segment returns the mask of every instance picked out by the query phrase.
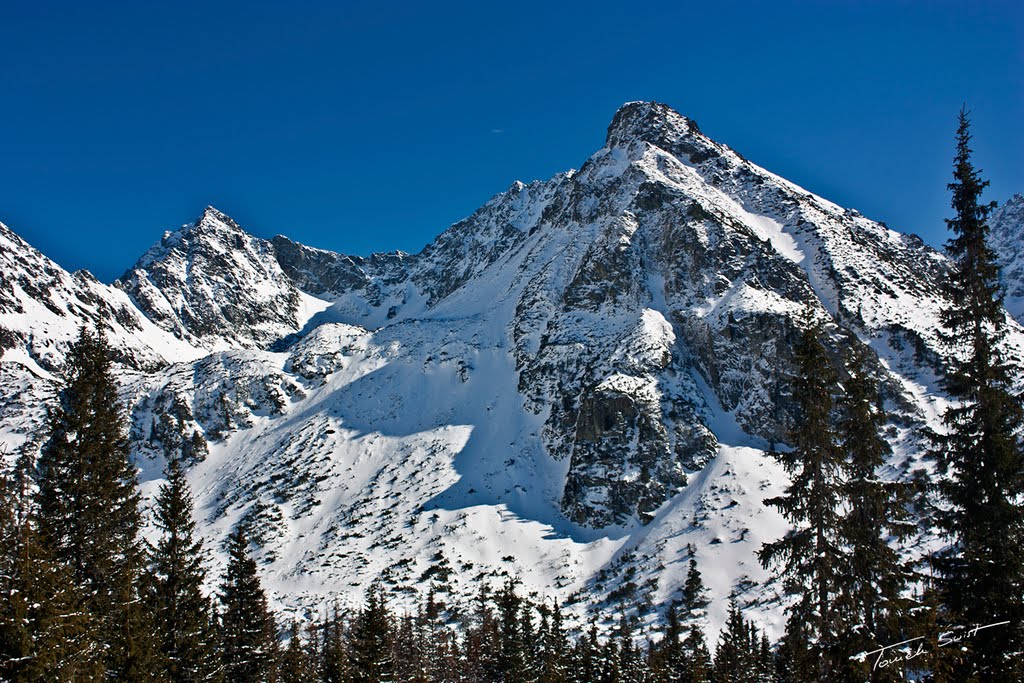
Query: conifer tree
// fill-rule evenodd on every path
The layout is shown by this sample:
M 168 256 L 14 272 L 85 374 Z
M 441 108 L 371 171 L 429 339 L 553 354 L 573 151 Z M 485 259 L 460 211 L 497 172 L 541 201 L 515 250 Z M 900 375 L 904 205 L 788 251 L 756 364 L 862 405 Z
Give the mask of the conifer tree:
M 736 601 L 731 599 L 729 609 L 729 614 L 725 630 L 721 633 L 714 659 L 714 683 L 754 683 L 757 670 L 757 662 L 753 654 L 750 639 L 750 628 L 743 616 Z
M 228 538 L 229 559 L 220 588 L 220 600 L 222 607 L 220 637 L 225 679 L 227 683 L 258 683 L 267 680 L 273 668 L 273 644 L 276 640 L 274 620 L 267 606 L 267 600 L 258 576 L 256 562 L 248 554 L 248 540 L 245 530 L 239 526 Z
M 156 500 L 155 523 L 162 533 L 150 557 L 150 584 L 147 600 L 154 617 L 163 667 L 170 681 L 208 681 L 220 667 L 213 649 L 213 628 L 210 622 L 210 601 L 202 592 L 204 577 L 202 541 L 195 538 L 192 497 L 180 459 L 174 458 L 168 462 L 165 472 L 167 483 L 161 486 Z
M 703 583 L 702 576 L 698 568 L 693 548 L 689 546 L 690 555 L 687 575 L 682 592 L 682 604 L 684 611 L 683 619 L 688 620 L 697 616 L 708 604 L 707 591 Z
M 314 673 L 314 666 L 308 651 L 305 647 L 301 637 L 301 629 L 298 621 L 293 620 L 289 630 L 289 642 L 280 660 L 278 679 L 278 683 L 316 683 L 317 679 Z
M 502 680 L 508 683 L 528 683 L 536 679 L 536 667 L 530 648 L 532 644 L 529 632 L 531 628 L 530 617 L 522 599 L 516 592 L 514 583 L 510 578 L 496 597 L 498 628 L 498 641 L 497 664 Z
M 776 657 L 776 670 L 779 683 L 802 683 L 818 680 L 820 665 L 812 649 L 802 621 L 797 615 L 791 613 L 787 621 L 785 633 L 780 641 Z
M 706 644 L 703 629 L 699 623 L 695 622 L 690 625 L 688 633 L 682 645 L 686 656 L 686 683 L 707 683 L 711 680 L 712 670 L 712 659 Z
M 482 581 L 475 597 L 471 625 L 465 634 L 463 650 L 465 657 L 464 676 L 470 680 L 489 681 L 500 680 L 501 673 L 499 665 L 499 631 L 498 622 L 491 607 L 491 598 L 490 587 Z
M 776 664 L 770 640 L 765 632 L 762 636 L 757 649 L 758 676 L 756 680 L 759 683 L 773 683 L 777 680 L 776 675 Z
M 828 680 L 834 664 L 832 660 L 837 634 L 846 632 L 835 606 L 841 586 L 838 578 L 846 570 L 837 507 L 842 491 L 843 460 L 832 423 L 833 397 L 838 379 L 821 341 L 822 327 L 813 320 L 813 312 L 808 308 L 804 316 L 803 331 L 794 350 L 796 370 L 793 380 L 793 399 L 795 403 L 795 425 L 790 434 L 791 450 L 776 453 L 792 480 L 784 495 L 764 501 L 778 509 L 794 527 L 780 540 L 765 544 L 759 552 L 760 561 L 766 568 L 781 564 L 786 592 L 797 596 L 790 608 L 791 618 L 788 623 L 799 625 L 808 645 L 813 647 L 819 670 L 813 679 Z
M 637 636 L 634 632 L 633 624 L 626 616 L 621 615 L 617 629 L 616 644 L 617 665 L 615 669 L 616 683 L 644 683 L 645 664 L 642 652 L 638 648 L 635 641 Z
M 139 535 L 141 524 L 136 472 L 130 458 L 116 382 L 113 376 L 108 346 L 102 331 L 83 328 L 67 356 L 65 384 L 48 418 L 48 438 L 41 450 L 38 471 L 40 534 L 56 561 L 66 566 L 86 597 L 86 607 L 96 620 L 98 636 L 105 648 L 108 674 L 122 681 L 153 681 L 156 663 L 152 624 L 140 602 L 140 587 L 144 566 L 144 551 Z
M 323 683 L 351 683 L 352 677 L 350 654 L 345 633 L 345 622 L 339 607 L 335 604 L 332 611 L 320 628 L 320 660 L 319 669 Z
M 35 512 L 29 491 L 30 459 L 23 453 L 12 475 L 0 474 L 0 680 L 21 683 L 36 681 L 102 681 L 104 670 L 101 644 L 96 640 L 95 623 L 84 610 L 84 598 L 65 567 L 54 561 L 37 533 Z
M 353 683 L 390 683 L 395 680 L 395 664 L 392 651 L 393 641 L 393 627 L 382 587 L 376 581 L 366 592 L 363 609 L 357 616 L 353 625 L 350 641 L 351 645 L 352 677 Z
M 566 683 L 567 677 L 568 641 L 563 622 L 562 612 L 556 601 L 550 609 L 542 605 L 541 617 L 540 640 L 541 651 L 538 683 Z
M 674 602 L 669 607 L 666 613 L 666 622 L 665 633 L 655 652 L 655 660 L 661 680 L 672 683 L 684 680 L 687 668 L 687 659 L 684 652 L 683 637 L 683 628 Z
M 599 678 L 601 667 L 601 648 L 595 623 L 591 622 L 586 632 L 581 634 L 573 647 L 572 664 L 569 673 L 569 680 L 573 683 L 591 683 Z
M 599 683 L 622 683 L 621 676 L 619 650 L 620 640 L 615 638 L 608 638 L 601 646 Z
M 836 668 L 843 669 L 851 680 L 889 680 L 899 675 L 894 668 L 875 670 L 869 662 L 852 659 L 856 654 L 873 651 L 885 644 L 899 642 L 904 634 L 908 601 L 901 595 L 910 577 L 897 552 L 888 542 L 889 537 L 903 538 L 912 530 L 905 507 L 909 494 L 907 484 L 883 481 L 878 473 L 892 451 L 881 434 L 885 421 L 877 386 L 866 368 L 866 352 L 859 346 L 848 355 L 847 376 L 838 403 L 840 417 L 838 427 L 841 448 L 845 454 L 847 474 L 842 495 L 848 507 L 841 526 L 849 560 L 849 570 L 844 579 L 846 585 L 838 608 L 846 612 L 844 621 L 852 625 L 837 648 Z
M 431 678 L 426 654 L 430 646 L 426 635 L 422 627 L 422 619 L 410 614 L 405 614 L 400 620 L 398 627 L 394 632 L 392 650 L 395 663 L 395 676 L 396 680 L 412 683 L 429 683 Z
M 988 242 L 987 218 L 995 203 L 981 203 L 980 196 L 987 185 L 971 162 L 970 122 L 965 110 L 960 111 L 953 182 L 949 184 L 955 216 L 945 222 L 953 235 L 945 247 L 953 265 L 944 287 L 947 302 L 941 313 L 943 338 L 959 361 L 944 371 L 943 388 L 954 402 L 942 416 L 946 434 L 936 436 L 933 454 L 942 478 L 937 487 L 943 501 L 938 519 L 952 542 L 934 558 L 941 575 L 942 596 L 952 619 L 968 627 L 1009 620 L 1010 624 L 981 630 L 964 642 L 968 649 L 967 668 L 960 676 L 979 675 L 991 680 L 1024 679 L 1020 654 L 1024 649 L 1020 616 L 1024 611 L 1024 472 L 1020 432 L 1024 417 L 1020 397 L 1012 390 L 1011 369 L 1000 345 L 1007 329 L 997 259 Z

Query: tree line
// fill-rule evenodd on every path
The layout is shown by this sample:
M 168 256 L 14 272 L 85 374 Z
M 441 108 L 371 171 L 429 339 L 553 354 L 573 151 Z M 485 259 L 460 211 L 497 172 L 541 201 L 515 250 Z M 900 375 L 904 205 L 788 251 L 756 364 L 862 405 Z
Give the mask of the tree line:
M 391 680 L 430 683 L 786 683 L 920 680 L 951 681 L 1024 680 L 1024 461 L 1021 438 L 1024 408 L 1013 387 L 1016 372 L 1002 347 L 1007 330 L 996 256 L 988 245 L 987 216 L 994 206 L 979 201 L 986 184 L 972 165 L 968 114 L 961 110 L 954 167 L 949 274 L 944 283 L 940 335 L 954 359 L 940 377 L 950 402 L 939 429 L 926 434 L 936 475 L 895 482 L 881 474 L 892 452 L 883 432 L 888 421 L 868 354 L 859 346 L 837 359 L 828 351 L 831 321 L 806 309 L 794 351 L 791 385 L 795 416 L 786 447 L 772 451 L 792 480 L 783 494 L 767 501 L 791 523 L 791 532 L 761 548 L 758 559 L 780 576 L 788 612 L 784 635 L 775 643 L 757 629 L 734 599 L 713 653 L 705 641 L 707 597 L 692 551 L 686 581 L 655 633 L 623 614 L 611 629 L 599 629 L 597 617 L 577 628 L 567 628 L 559 604 L 523 594 L 512 579 L 448 606 L 430 591 L 413 611 L 394 611 L 379 581 L 367 591 L 361 607 L 283 623 L 270 610 L 244 526 L 229 535 L 226 567 L 209 596 L 204 550 L 196 533 L 191 496 L 181 459 L 171 458 L 155 503 L 156 543 L 143 542 L 140 494 L 106 342 L 100 330 L 83 329 L 68 355 L 65 384 L 47 420 L 47 438 L 36 458 L 24 452 L 0 481 L 0 681 L 173 681 L 383 683 Z M 922 528 L 940 533 L 942 549 L 911 565 L 898 544 Z

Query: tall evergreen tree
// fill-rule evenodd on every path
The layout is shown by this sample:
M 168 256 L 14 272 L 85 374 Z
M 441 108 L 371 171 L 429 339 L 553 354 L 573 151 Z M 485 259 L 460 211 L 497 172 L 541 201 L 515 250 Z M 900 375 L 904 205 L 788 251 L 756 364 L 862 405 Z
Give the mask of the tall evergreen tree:
M 430 683 L 430 668 L 426 654 L 429 648 L 428 639 L 422 626 L 422 621 L 413 614 L 405 614 L 400 620 L 393 634 L 392 650 L 394 662 L 394 675 L 396 680 L 412 683 Z
M 54 560 L 39 538 L 35 513 L 29 490 L 30 460 L 24 454 L 19 460 L 13 475 L 0 474 L 0 680 L 21 683 L 36 681 L 102 681 L 104 670 L 101 644 L 96 640 L 95 623 L 84 610 L 84 598 L 65 567 Z
M 820 663 L 812 649 L 810 641 L 800 617 L 796 613 L 791 613 L 787 621 L 785 633 L 780 641 L 776 657 L 776 670 L 778 683 L 803 683 L 820 680 Z
M 569 682 L 574 683 L 591 683 L 599 679 L 601 668 L 601 649 L 595 624 L 591 622 L 586 632 L 580 634 L 573 649 L 572 660 L 573 665 L 569 672 Z
M 735 599 L 730 601 L 728 621 L 721 635 L 714 659 L 714 683 L 756 683 L 758 660 L 751 642 L 751 627 L 744 618 Z
M 671 604 L 666 613 L 666 625 L 663 637 L 657 647 L 653 657 L 655 668 L 659 676 L 658 680 L 668 683 L 676 683 L 685 679 L 687 660 L 684 652 L 683 639 L 683 629 L 675 604 Z
M 378 582 L 367 589 L 363 608 L 356 618 L 352 628 L 351 638 L 352 678 L 353 683 L 391 683 L 396 680 L 395 673 L 395 664 L 392 650 L 393 642 L 393 625 L 382 588 Z
M 293 620 L 289 632 L 289 642 L 280 660 L 278 679 L 279 683 L 317 683 L 312 659 L 302 640 L 300 626 L 298 621 Z
M 150 565 L 150 586 L 146 596 L 156 625 L 163 668 L 171 681 L 207 681 L 213 679 L 221 667 L 213 647 L 213 626 L 210 621 L 211 601 L 201 592 L 205 576 L 202 543 L 195 536 L 192 497 L 180 459 L 174 458 L 168 462 L 165 473 L 168 481 L 161 486 L 156 502 L 155 522 L 162 534 L 151 554 Z
M 537 683 L 565 683 L 567 679 L 567 663 L 569 652 L 569 647 L 567 635 L 565 631 L 561 609 L 556 601 L 549 610 L 546 605 L 542 607 L 542 618 L 540 632 L 540 670 Z
M 477 681 L 499 681 L 501 676 L 499 657 L 499 628 L 498 621 L 491 606 L 491 589 L 487 583 L 482 582 L 475 597 L 471 624 L 465 633 L 463 651 L 466 660 L 463 674 L 467 679 Z
M 946 475 L 937 485 L 944 503 L 937 519 L 953 542 L 934 558 L 941 573 L 943 597 L 953 619 L 970 626 L 1009 620 L 1010 624 L 982 630 L 964 642 L 968 646 L 967 670 L 960 674 L 1004 680 L 1022 679 L 1024 636 L 1019 616 L 1024 612 L 1024 458 L 1020 437 L 1024 416 L 1020 397 L 1012 389 L 1011 368 L 1000 346 L 1006 330 L 997 259 L 988 242 L 987 218 L 995 203 L 981 203 L 980 196 L 987 185 L 971 162 L 970 122 L 965 110 L 960 111 L 950 202 L 956 216 L 946 221 L 953 236 L 945 245 L 953 266 L 945 284 L 946 305 L 941 314 L 943 336 L 958 361 L 944 372 L 943 387 L 953 401 L 942 418 L 947 433 L 937 436 L 933 453 L 940 473 Z
M 258 683 L 268 680 L 273 668 L 273 645 L 276 640 L 273 616 L 268 609 L 266 597 L 259 580 L 256 563 L 248 554 L 248 540 L 244 529 L 239 527 L 228 538 L 229 559 L 220 589 L 220 601 L 222 606 L 220 638 L 226 683 Z
M 87 609 L 97 621 L 99 638 L 105 647 L 108 673 L 122 681 L 152 681 L 156 675 L 152 627 L 140 603 L 140 587 L 144 566 L 144 551 L 139 535 L 141 524 L 136 470 L 130 459 L 117 386 L 113 376 L 108 346 L 102 331 L 83 327 L 67 358 L 65 384 L 48 419 L 48 438 L 41 451 L 38 470 L 40 533 L 55 559 L 70 570 L 72 578 L 85 592 Z
M 849 558 L 849 571 L 844 578 L 846 585 L 839 608 L 845 612 L 844 622 L 851 624 L 840 645 L 837 667 L 844 669 L 849 680 L 892 680 L 900 674 L 894 668 L 874 669 L 868 661 L 859 662 L 851 657 L 901 640 L 905 630 L 908 605 L 902 594 L 910 577 L 898 553 L 889 543 L 888 538 L 903 538 L 913 530 L 905 507 L 909 495 L 908 486 L 900 482 L 887 482 L 880 478 L 879 471 L 892 451 L 882 434 L 885 421 L 877 386 L 866 368 L 866 353 L 861 346 L 850 351 L 847 361 L 847 376 L 838 403 L 840 419 L 838 425 L 840 443 L 847 460 L 843 496 L 847 509 L 841 527 Z
M 335 604 L 331 612 L 319 629 L 320 649 L 320 662 L 318 666 L 323 683 L 350 683 L 352 679 L 350 653 L 345 632 L 345 622 L 339 607 Z
M 616 683 L 646 683 L 645 674 L 646 670 L 644 653 L 638 648 L 636 642 L 637 636 L 632 622 L 624 614 L 620 618 L 615 640 L 616 644 L 617 665 L 615 669 Z
M 706 643 L 702 626 L 697 622 L 692 622 L 683 644 L 686 660 L 685 676 L 682 680 L 688 683 L 707 683 L 711 680 L 712 672 L 712 659 Z
M 530 683 L 536 679 L 537 673 L 533 654 L 530 634 L 531 626 L 528 609 L 523 600 L 516 592 L 515 583 L 509 579 L 496 597 L 498 624 L 498 668 L 502 680 L 508 683 Z
M 841 587 L 839 578 L 846 569 L 840 533 L 838 502 L 842 493 L 843 459 L 832 422 L 833 396 L 837 387 L 837 377 L 825 349 L 820 340 L 823 333 L 820 323 L 815 322 L 810 308 L 804 314 L 803 331 L 795 348 L 796 373 L 793 382 L 793 399 L 795 403 L 795 425 L 790 434 L 791 450 L 776 453 L 792 480 L 783 496 L 764 501 L 778 509 L 794 528 L 778 541 L 765 544 L 758 553 L 763 567 L 782 565 L 785 591 L 797 597 L 790 609 L 790 624 L 798 624 L 815 652 L 814 661 L 819 662 L 818 680 L 829 680 L 834 664 L 832 660 L 837 634 L 846 631 L 835 606 Z

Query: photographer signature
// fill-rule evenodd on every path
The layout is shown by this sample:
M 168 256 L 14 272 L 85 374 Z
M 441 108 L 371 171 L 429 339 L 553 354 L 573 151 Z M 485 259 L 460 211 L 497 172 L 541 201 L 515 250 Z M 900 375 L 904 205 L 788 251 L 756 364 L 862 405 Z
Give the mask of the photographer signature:
M 898 663 L 910 661 L 926 654 L 924 636 L 921 636 L 883 647 L 872 651 L 859 653 L 850 658 L 861 662 L 873 655 L 877 655 L 873 666 L 873 670 L 890 666 Z M 974 627 L 961 632 L 943 632 L 938 635 L 938 647 L 945 647 L 973 637 L 982 630 L 1009 624 L 1011 621 L 1002 621 Z M 889 652 L 897 648 L 904 648 L 897 652 Z

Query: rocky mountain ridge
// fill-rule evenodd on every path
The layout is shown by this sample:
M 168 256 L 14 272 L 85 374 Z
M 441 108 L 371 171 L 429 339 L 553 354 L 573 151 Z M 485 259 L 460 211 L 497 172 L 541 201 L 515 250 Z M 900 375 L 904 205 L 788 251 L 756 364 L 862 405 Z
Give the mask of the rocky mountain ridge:
M 576 171 L 507 189 L 419 252 L 353 257 L 307 247 L 283 237 L 256 239 L 212 207 L 193 225 L 168 234 L 112 287 L 63 271 L 4 229 L 0 257 L 8 259 L 0 300 L 5 351 L 0 367 L 0 435 L 11 451 L 29 446 L 59 372 L 61 352 L 80 323 L 100 320 L 119 350 L 132 438 L 146 491 L 153 492 L 168 454 L 186 454 L 204 534 L 213 547 L 241 520 L 255 529 L 265 577 L 282 607 L 315 609 L 336 593 L 354 598 L 375 577 L 457 591 L 505 573 L 520 576 L 527 587 L 584 609 L 594 602 L 622 605 L 651 619 L 680 588 L 687 545 L 692 544 L 718 606 L 735 591 L 769 630 L 781 625 L 780 594 L 753 556 L 762 542 L 780 536 L 786 525 L 762 500 L 781 491 L 786 477 L 764 450 L 784 441 L 789 418 L 787 361 L 805 309 L 828 324 L 830 348 L 837 361 L 851 345 L 867 345 L 893 418 L 889 433 L 895 452 L 885 476 L 898 477 L 921 465 L 919 432 L 944 406 L 934 370 L 951 359 L 936 336 L 944 258 L 926 245 L 807 192 L 704 136 L 694 122 L 658 103 L 624 104 L 608 128 L 605 144 Z M 994 242 L 1011 264 L 1024 224 L 1016 197 L 992 217 Z M 1024 332 L 1012 322 L 1008 351 L 1024 359 Z M 709 614 L 712 631 L 724 620 L 724 606 Z M 1008 266 L 1008 290 L 1024 279 Z

